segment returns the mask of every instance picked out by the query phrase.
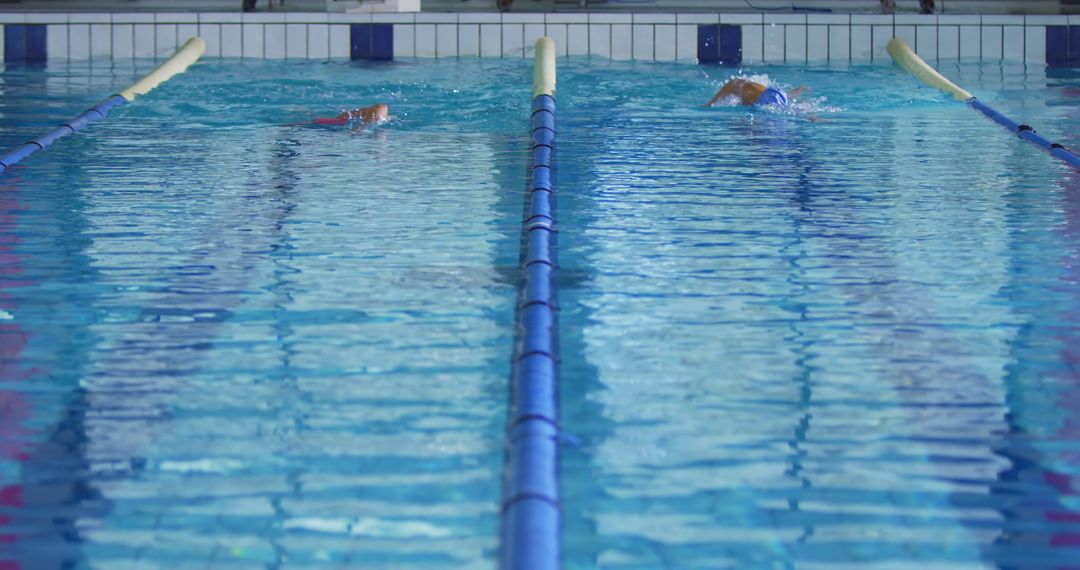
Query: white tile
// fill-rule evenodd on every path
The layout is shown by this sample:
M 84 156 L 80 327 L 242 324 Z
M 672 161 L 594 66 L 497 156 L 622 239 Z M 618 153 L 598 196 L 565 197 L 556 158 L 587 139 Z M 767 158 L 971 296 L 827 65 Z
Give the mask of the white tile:
M 4 49 L 5 51 L 4 42 L 5 44 L 4 35 L 4 26 L 0 24 L 0 62 L 4 61 Z M 65 46 L 65 51 L 62 57 L 66 58 L 66 43 Z M 48 57 L 48 51 L 47 53 L 47 59 Z M 65 35 L 66 37 L 66 30 Z
M 612 59 L 621 60 L 628 60 L 633 58 L 632 31 L 632 26 L 627 24 L 613 24 L 611 27 L 611 55 Z
M 525 50 L 524 57 L 532 58 L 534 54 L 535 45 L 538 39 L 544 37 L 545 33 L 545 24 L 525 24 L 523 27 L 523 38 Z
M 91 24 L 95 23 L 100 24 L 109 24 L 113 21 L 111 15 L 107 13 L 72 13 L 67 16 L 67 21 L 70 23 L 82 23 Z M 28 14 L 27 17 L 27 23 L 33 23 L 32 15 Z M 43 16 L 42 14 L 37 17 Z
M 328 22 L 332 24 L 372 23 L 373 17 L 371 13 L 332 13 L 328 15 Z
M 844 14 L 807 14 L 807 24 L 843 25 L 850 25 L 850 15 Z
M 611 58 L 611 26 L 604 24 L 589 24 L 589 54 Z
M 178 47 L 181 46 L 191 38 L 199 36 L 199 29 L 198 24 L 179 24 L 177 27 L 177 39 Z
M 936 15 L 928 14 L 896 14 L 894 17 L 894 23 L 897 25 L 919 25 L 930 26 L 937 25 L 938 21 L 938 17 Z
M 544 23 L 544 13 L 504 13 L 502 16 L 502 22 L 505 24 L 509 23 L 514 24 L 540 24 Z
M 545 25 L 545 35 L 553 40 L 556 50 L 556 55 L 560 57 L 565 56 L 567 48 L 566 44 L 567 40 L 567 25 L 548 22 Z
M 170 57 L 177 50 L 177 30 L 176 25 L 170 24 L 157 24 L 155 27 L 155 56 L 164 59 Z
M 523 26 L 520 24 L 505 24 L 502 26 L 501 43 L 501 55 L 504 57 L 523 57 Z
M 780 63 L 784 61 L 785 41 L 785 33 L 783 25 L 770 24 L 764 26 L 764 46 L 763 61 L 770 63 Z
M 90 45 L 89 24 L 74 24 L 68 26 L 68 55 L 69 59 L 89 59 L 90 55 Z
M 807 33 L 805 25 L 787 25 L 785 31 L 785 62 L 794 63 L 805 63 L 807 59 Z
M 48 60 L 59 59 L 68 59 L 68 25 L 56 24 L 54 25 L 48 25 L 46 29 L 46 52 Z
M 329 22 L 328 14 L 324 13 L 308 12 L 286 12 L 286 23 L 295 23 L 314 24 L 318 23 L 325 24 Z
M 14 24 L 25 23 L 26 19 L 26 14 L 20 13 L 0 13 L 0 24 Z
M 437 53 L 436 42 L 436 29 L 434 24 L 417 24 L 415 27 L 415 57 L 436 57 Z
M 285 24 L 285 57 L 291 59 L 305 59 L 308 57 L 307 52 L 307 24 Z
M 794 24 L 805 25 L 806 21 L 806 14 L 765 14 L 764 17 L 763 23 L 766 27 L 772 24 L 783 25 Z
M 498 24 L 480 24 L 480 52 L 482 57 L 496 57 L 502 55 L 502 26 Z
M 588 55 L 589 51 L 589 25 L 572 24 L 567 26 L 567 53 L 572 56 L 581 55 Z
M 436 57 L 443 58 L 454 58 L 458 57 L 458 28 L 457 24 L 438 24 L 436 27 Z
M 329 58 L 329 26 L 326 24 L 309 24 L 307 31 L 307 55 L 308 59 L 317 60 L 325 60 Z M 394 33 L 395 45 L 397 41 L 397 31 L 395 27 Z
M 853 61 L 861 61 L 870 60 L 873 49 L 872 32 L 872 27 L 863 25 L 852 25 L 850 28 L 850 56 Z
M 749 25 L 760 25 L 763 21 L 763 16 L 760 14 L 720 14 L 719 23 L 722 24 Z
M 285 24 L 264 24 L 264 36 L 263 57 L 269 59 L 282 59 L 286 57 L 286 33 Z
M 697 56 L 697 41 L 698 25 L 684 25 L 680 24 L 676 26 L 676 59 L 680 61 L 687 61 L 696 60 Z M 743 59 L 747 58 L 744 52 Z M 745 30 L 742 37 L 745 38 Z
M 873 44 L 872 59 L 877 62 L 892 62 L 891 56 L 887 54 L 887 45 L 893 36 L 893 26 L 872 26 L 872 40 Z
M 459 14 L 459 23 L 492 24 L 500 24 L 502 20 L 500 13 L 472 13 L 464 12 Z
M 1080 25 L 1080 15 L 1074 14 L 1068 16 L 1068 19 L 1069 25 Z
M 892 15 L 872 14 L 868 15 L 858 14 L 853 14 L 851 17 L 851 21 L 852 25 L 892 25 L 894 20 Z
M 241 21 L 246 24 L 251 23 L 255 24 L 280 23 L 285 23 L 285 14 L 282 12 L 250 12 L 241 14 Z M 370 22 L 370 14 L 364 14 L 359 16 L 366 18 Z
M 655 43 L 654 47 L 655 53 L 654 58 L 658 61 L 675 61 L 677 58 L 677 34 L 675 25 L 661 24 L 655 26 Z
M 411 13 L 373 13 L 371 16 L 371 22 L 374 23 L 401 24 L 415 24 L 415 14 Z
M 1005 26 L 1003 29 L 1003 59 L 1013 61 L 1025 61 L 1025 48 L 1024 27 L 1020 26 Z
M 654 35 L 655 31 L 653 25 L 636 25 L 632 25 L 632 58 L 640 60 L 653 60 L 655 56 Z
M 155 22 L 160 23 L 198 23 L 198 14 L 191 12 L 161 12 L 155 14 Z
M 394 58 L 405 57 L 415 57 L 415 26 L 411 24 L 393 24 L 393 54 Z
M 220 24 L 199 24 L 197 28 L 197 35 L 206 43 L 206 49 L 204 53 L 205 57 L 220 57 Z M 115 48 L 115 38 L 114 40 L 114 50 Z
M 458 13 L 443 13 L 421 12 L 415 14 L 415 22 L 419 24 L 458 24 Z
M 959 44 L 960 48 L 959 56 L 962 58 L 979 58 L 981 55 L 981 31 L 979 26 L 960 26 Z
M 335 59 L 347 59 L 351 57 L 350 33 L 350 29 L 348 25 L 334 24 L 330 26 L 330 36 L 329 40 L 330 58 Z
M 223 57 L 241 57 L 243 52 L 243 44 L 242 40 L 243 32 L 243 28 L 241 24 L 221 24 L 221 34 L 220 55 Z
M 130 24 L 113 24 L 111 27 L 112 57 L 115 59 L 125 59 L 134 57 L 134 27 Z M 209 41 L 206 49 L 209 53 Z
M 589 24 L 632 24 L 632 15 L 623 13 L 589 13 Z
M 242 13 L 215 12 L 199 13 L 199 23 L 215 23 L 222 24 L 229 23 L 231 24 L 242 22 Z M 113 22 L 116 22 L 120 14 L 114 14 Z M 129 14 L 134 17 L 141 16 L 143 14 Z
M 90 53 L 92 58 L 105 59 L 112 59 L 112 48 L 111 25 L 107 24 L 90 24 Z
M 1029 26 L 1034 25 L 1067 25 L 1069 17 L 1064 15 L 1027 15 L 1025 18 L 1025 24 Z
M 462 24 L 458 26 L 458 53 L 459 57 L 476 57 L 480 55 L 479 24 Z
M 937 58 L 940 60 L 955 59 L 959 58 L 959 26 L 938 26 L 937 31 Z
M 1041 26 L 1027 26 L 1025 29 L 1025 61 L 1042 64 L 1046 62 L 1045 45 L 1045 27 Z
M 938 25 L 977 25 L 981 24 L 981 18 L 977 15 L 940 15 L 938 18 Z
M 554 24 L 588 24 L 588 13 L 547 13 L 545 16 L 545 23 L 549 25 Z
M 632 22 L 634 25 L 645 24 L 676 24 L 676 14 L 648 13 L 633 13 Z
M 719 23 L 719 14 L 708 14 L 688 13 L 686 14 L 676 14 L 676 20 L 678 24 L 694 24 L 698 25 L 707 24 L 715 24 Z
M 69 23 L 69 15 L 61 13 L 29 13 L 25 15 L 25 23 L 30 24 L 64 24 Z M 77 18 L 74 23 L 90 23 Z M 108 15 L 106 14 L 106 21 L 108 21 Z
M 981 20 L 981 25 L 1018 25 L 1016 26 L 1024 25 L 1024 15 L 982 15 Z
M 850 49 L 851 45 L 851 28 L 848 26 L 833 25 L 829 27 L 829 61 L 850 61 L 851 57 L 851 53 Z
M 916 49 L 916 33 L 915 26 L 909 25 L 898 25 L 893 27 L 892 35 L 899 38 L 909 45 L 912 49 Z
M 829 37 L 827 25 L 808 25 L 806 44 L 807 48 L 806 59 L 810 62 L 824 62 L 829 60 Z
M 763 27 L 759 25 L 744 25 L 742 28 L 742 61 L 745 63 L 760 63 L 763 59 L 763 50 L 764 34 Z M 695 35 L 693 42 L 694 57 L 697 58 L 697 39 Z
M 984 61 L 997 61 L 1002 59 L 1002 48 L 1003 30 L 1002 26 L 983 26 L 981 30 L 981 59 Z
M 916 26 L 916 39 L 914 45 L 917 54 L 927 61 L 938 59 L 938 41 L 939 35 L 937 26 Z
M 264 24 L 242 24 L 242 42 L 243 52 L 242 57 L 247 58 L 256 58 L 260 59 L 264 57 Z

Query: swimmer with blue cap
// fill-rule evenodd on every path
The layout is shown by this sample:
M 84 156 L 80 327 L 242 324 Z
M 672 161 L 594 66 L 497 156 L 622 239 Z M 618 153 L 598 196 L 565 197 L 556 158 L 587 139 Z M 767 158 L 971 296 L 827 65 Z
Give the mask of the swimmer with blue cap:
M 799 87 L 788 93 L 776 86 L 763 84 L 746 78 L 735 78 L 724 84 L 721 88 L 704 106 L 711 106 L 721 99 L 731 96 L 738 97 L 740 104 L 747 106 L 758 105 L 773 105 L 783 107 L 790 105 L 790 100 L 794 99 L 806 91 L 807 87 Z

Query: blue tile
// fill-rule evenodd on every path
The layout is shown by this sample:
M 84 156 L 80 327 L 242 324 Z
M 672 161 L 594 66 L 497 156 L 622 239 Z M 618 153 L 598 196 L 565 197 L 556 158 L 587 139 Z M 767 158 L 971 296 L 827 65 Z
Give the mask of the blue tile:
M 31 62 L 45 62 L 47 58 L 47 26 L 42 24 L 26 25 L 26 61 Z
M 735 25 L 719 25 L 719 61 L 724 64 L 731 65 L 739 65 L 741 62 L 741 26 Z
M 26 26 L 19 24 L 9 24 L 4 26 L 5 62 L 18 62 L 25 61 L 26 57 Z
M 351 59 L 370 59 L 372 54 L 372 49 L 371 24 L 352 24 L 350 29 L 351 47 Z
M 1069 26 L 1068 51 L 1068 60 L 1071 65 L 1080 65 L 1080 26 Z
M 1048 64 L 1063 64 L 1067 62 L 1068 58 L 1068 26 L 1046 26 L 1046 60 Z
M 372 45 L 371 58 L 377 60 L 393 60 L 393 24 L 373 24 L 371 33 L 372 39 Z
M 697 58 L 699 63 L 713 63 L 719 61 L 719 26 L 710 24 L 708 25 L 698 25 L 698 41 Z

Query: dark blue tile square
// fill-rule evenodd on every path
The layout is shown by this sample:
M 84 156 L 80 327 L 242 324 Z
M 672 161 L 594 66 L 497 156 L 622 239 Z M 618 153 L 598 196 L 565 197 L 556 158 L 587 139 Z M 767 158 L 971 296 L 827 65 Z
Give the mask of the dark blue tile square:
M 735 25 L 719 25 L 719 61 L 724 64 L 729 65 L 737 65 L 741 63 L 741 26 Z
M 719 25 L 698 25 L 698 40 L 697 57 L 699 63 L 711 63 L 719 61 Z
M 21 24 L 9 24 L 4 26 L 4 37 L 5 51 L 4 58 L 6 62 L 21 62 L 26 60 L 26 26 Z
M 377 60 L 393 60 L 393 24 L 372 24 L 372 47 L 371 58 Z
M 44 63 L 47 58 L 47 26 L 39 24 L 26 25 L 26 62 Z
M 352 24 L 350 29 L 351 59 L 370 59 L 372 55 L 372 43 L 371 24 Z
M 1070 65 L 1080 65 L 1080 26 L 1069 26 L 1068 51 L 1068 59 Z
M 1068 26 L 1046 26 L 1046 60 L 1048 64 L 1065 64 L 1068 60 Z

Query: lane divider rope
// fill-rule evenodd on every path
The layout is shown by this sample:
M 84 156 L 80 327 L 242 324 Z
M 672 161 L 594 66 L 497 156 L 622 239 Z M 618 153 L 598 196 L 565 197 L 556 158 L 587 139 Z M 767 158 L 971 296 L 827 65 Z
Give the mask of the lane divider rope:
M 1080 158 L 1060 144 L 1052 142 L 1038 134 L 1032 127 L 1015 122 L 947 79 L 921 59 L 902 39 L 894 36 L 887 46 L 887 50 L 897 64 L 928 85 L 951 94 L 955 99 L 964 101 L 971 107 L 1005 128 L 1020 138 L 1037 146 L 1050 154 L 1075 168 L 1080 169 Z
M 205 43 L 197 36 L 188 40 L 175 54 L 148 74 L 122 91 L 109 97 L 71 120 L 64 123 L 49 132 L 19 146 L 0 157 L 0 174 L 30 156 L 48 147 L 58 140 L 85 128 L 88 124 L 105 118 L 112 109 L 132 101 L 139 95 L 147 93 L 175 75 L 184 71 L 201 57 L 205 50 Z
M 557 389 L 557 291 L 551 276 L 556 267 L 554 241 L 555 227 L 554 188 L 552 175 L 555 134 L 555 44 L 545 36 L 536 42 L 531 127 L 531 147 L 522 257 L 523 285 L 519 294 L 517 314 L 518 337 L 515 348 L 508 430 L 508 445 L 503 486 L 500 568 L 504 570 L 555 570 L 561 566 L 561 516 L 558 475 L 558 453 L 559 439 Z

